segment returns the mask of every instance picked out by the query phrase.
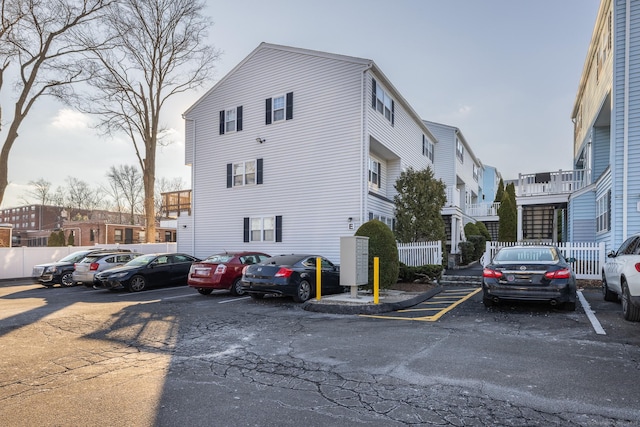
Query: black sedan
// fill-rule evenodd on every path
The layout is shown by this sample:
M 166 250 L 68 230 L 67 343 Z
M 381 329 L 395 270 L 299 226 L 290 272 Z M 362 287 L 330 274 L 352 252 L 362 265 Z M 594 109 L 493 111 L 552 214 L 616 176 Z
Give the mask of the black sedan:
M 321 272 L 322 294 L 334 293 L 344 291 L 340 284 L 340 278 L 339 267 L 333 264 L 325 258 L 314 255 L 306 255 L 293 254 L 270 257 L 258 264 L 247 266 L 244 271 L 242 279 L 243 284 L 242 289 L 255 299 L 261 299 L 267 294 L 290 296 L 297 302 L 304 302 L 316 294 L 316 258 L 321 258 Z
M 187 277 L 192 263 L 199 260 L 192 256 L 179 253 L 163 253 L 161 254 L 149 254 L 140 256 L 119 267 L 107 270 L 96 274 L 95 281 L 107 289 L 118 289 L 123 288 L 130 292 L 138 292 L 148 288 L 169 285 L 179 285 L 187 283 Z
M 576 277 L 569 263 L 574 259 L 566 260 L 555 246 L 533 245 L 531 246 L 522 246 L 504 247 L 497 252 L 490 264 L 484 268 L 482 281 L 483 301 L 486 306 L 490 306 L 503 300 L 515 300 L 548 302 L 554 305 L 563 303 L 566 310 L 575 310 L 576 304 Z

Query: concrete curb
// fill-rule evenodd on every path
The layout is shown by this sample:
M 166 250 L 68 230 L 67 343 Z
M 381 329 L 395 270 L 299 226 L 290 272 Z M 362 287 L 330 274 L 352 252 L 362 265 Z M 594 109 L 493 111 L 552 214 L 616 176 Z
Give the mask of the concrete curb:
M 329 303 L 321 301 L 310 300 L 303 303 L 302 308 L 307 311 L 334 314 L 345 314 L 349 315 L 366 314 L 378 314 L 407 308 L 418 304 L 434 296 L 442 291 L 444 287 L 438 286 L 426 292 L 405 300 L 392 303 L 372 304 L 374 303 L 360 304 L 343 304 Z

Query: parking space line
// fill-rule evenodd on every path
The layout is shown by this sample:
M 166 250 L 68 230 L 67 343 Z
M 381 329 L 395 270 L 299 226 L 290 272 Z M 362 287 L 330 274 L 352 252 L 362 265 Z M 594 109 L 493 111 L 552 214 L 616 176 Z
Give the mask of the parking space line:
M 443 292 L 420 304 L 415 308 L 397 310 L 396 313 L 408 313 L 431 312 L 435 311 L 436 314 L 419 317 L 408 317 L 379 315 L 361 315 L 361 317 L 366 317 L 382 319 L 399 320 L 424 321 L 433 322 L 441 318 L 442 316 L 483 290 L 480 288 L 464 288 L 466 289 L 444 290 Z M 441 307 L 420 307 L 423 305 L 438 305 Z M 440 299 L 440 301 L 432 301 L 436 299 Z
M 606 335 L 606 333 L 595 315 L 586 299 L 583 295 L 581 289 L 577 293 L 579 299 L 585 312 L 593 327 L 596 334 L 602 335 Z
M 240 301 L 245 300 L 251 298 L 248 296 L 244 297 L 241 297 L 229 299 L 217 302 L 219 303 L 217 304 L 222 304 L 232 302 Z

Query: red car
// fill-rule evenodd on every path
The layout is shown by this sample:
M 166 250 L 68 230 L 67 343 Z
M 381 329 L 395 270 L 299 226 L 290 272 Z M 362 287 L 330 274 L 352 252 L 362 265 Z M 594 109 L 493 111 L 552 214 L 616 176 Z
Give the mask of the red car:
M 228 289 L 234 295 L 240 295 L 244 294 L 241 281 L 243 268 L 248 265 L 257 264 L 270 257 L 268 254 L 257 252 L 239 252 L 231 253 L 227 252 L 213 255 L 200 262 L 192 263 L 188 277 L 188 285 L 196 289 L 200 294 L 209 295 L 215 289 Z

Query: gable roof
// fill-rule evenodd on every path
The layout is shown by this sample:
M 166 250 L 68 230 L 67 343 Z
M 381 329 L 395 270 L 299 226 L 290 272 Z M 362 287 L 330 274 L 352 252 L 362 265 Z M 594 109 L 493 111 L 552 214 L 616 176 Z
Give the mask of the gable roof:
M 481 166 L 483 166 L 481 161 L 474 153 L 466 139 L 462 133 L 460 129 L 454 126 L 443 124 L 425 120 L 423 120 L 425 125 L 431 125 L 446 128 L 450 130 L 455 133 L 457 137 L 461 140 L 467 151 L 475 162 Z
M 223 77 L 182 114 L 183 119 L 218 87 L 261 50 L 270 49 L 283 51 L 318 57 L 357 64 L 363 66 L 363 71 L 367 70 L 371 70 L 384 85 L 396 100 L 401 103 L 409 114 L 421 127 L 424 132 L 434 143 L 438 143 L 437 139 L 423 122 L 421 118 L 415 111 L 401 94 L 397 90 L 376 64 L 373 60 L 362 58 L 331 53 L 262 42 L 254 50 Z

